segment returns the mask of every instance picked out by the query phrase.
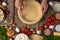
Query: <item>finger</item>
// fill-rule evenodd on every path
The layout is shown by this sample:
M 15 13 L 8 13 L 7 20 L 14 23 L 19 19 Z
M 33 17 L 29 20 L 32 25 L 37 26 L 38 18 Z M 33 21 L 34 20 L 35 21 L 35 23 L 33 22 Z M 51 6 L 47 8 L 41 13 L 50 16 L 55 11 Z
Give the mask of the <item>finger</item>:
M 18 10 L 20 11 L 21 7 L 20 9 L 20 6 Z
M 45 13 L 47 11 L 47 7 L 44 7 L 43 13 Z
M 44 6 L 43 8 L 42 6 L 42 12 L 44 15 L 45 10 Z
M 24 9 L 23 8 L 23 6 L 20 6 L 20 10 Z
M 18 9 L 19 9 L 19 6 L 17 5 L 14 6 Z
M 40 6 L 42 7 L 42 14 L 44 9 L 43 7 L 44 6 Z

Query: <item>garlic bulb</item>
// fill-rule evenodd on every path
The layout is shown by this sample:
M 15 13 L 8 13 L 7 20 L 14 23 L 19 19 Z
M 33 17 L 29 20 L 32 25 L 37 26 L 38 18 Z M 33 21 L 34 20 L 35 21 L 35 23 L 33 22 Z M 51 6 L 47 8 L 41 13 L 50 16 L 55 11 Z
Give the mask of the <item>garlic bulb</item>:
M 39 30 L 37 30 L 37 34 L 41 34 L 41 31 Z
M 6 2 L 2 2 L 3 7 L 4 6 L 7 6 L 7 3 Z
M 54 25 L 50 25 L 49 28 L 50 29 L 54 29 Z
M 17 26 L 15 30 L 16 32 L 20 32 L 20 30 Z
M 13 40 L 11 37 L 9 40 Z

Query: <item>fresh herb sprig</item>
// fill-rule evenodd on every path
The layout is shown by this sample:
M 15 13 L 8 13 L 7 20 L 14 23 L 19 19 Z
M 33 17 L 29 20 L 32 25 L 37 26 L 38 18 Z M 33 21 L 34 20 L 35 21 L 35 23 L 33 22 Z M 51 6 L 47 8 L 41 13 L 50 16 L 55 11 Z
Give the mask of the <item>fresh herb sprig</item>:
M 0 26 L 0 38 L 2 38 L 2 40 L 9 40 L 9 37 L 5 34 L 7 33 L 7 29 L 3 26 Z

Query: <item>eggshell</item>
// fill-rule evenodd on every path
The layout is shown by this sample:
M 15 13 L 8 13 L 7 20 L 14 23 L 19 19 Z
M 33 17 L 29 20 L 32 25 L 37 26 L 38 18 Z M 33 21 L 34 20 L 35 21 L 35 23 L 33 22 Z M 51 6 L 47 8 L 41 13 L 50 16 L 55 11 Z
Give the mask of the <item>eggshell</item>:
M 7 6 L 7 3 L 6 2 L 2 2 L 3 7 L 4 6 Z
M 16 32 L 20 32 L 20 30 L 17 26 L 15 30 Z
M 49 28 L 50 29 L 54 29 L 54 25 L 50 25 Z
M 39 30 L 37 30 L 37 34 L 41 34 L 41 31 Z

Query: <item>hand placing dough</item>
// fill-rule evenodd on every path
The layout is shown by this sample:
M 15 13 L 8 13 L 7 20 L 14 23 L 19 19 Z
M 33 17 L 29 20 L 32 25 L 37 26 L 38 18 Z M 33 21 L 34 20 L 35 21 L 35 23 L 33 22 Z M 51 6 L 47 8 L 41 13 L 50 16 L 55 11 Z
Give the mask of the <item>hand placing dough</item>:
M 15 3 L 15 7 L 20 10 L 23 8 L 22 1 L 23 0 L 16 0 Z
M 42 0 L 41 5 L 42 6 L 43 14 L 47 11 L 48 7 L 47 0 Z M 20 10 L 21 9 L 23 8 L 22 1 L 23 0 L 16 0 L 15 3 L 15 7 Z

